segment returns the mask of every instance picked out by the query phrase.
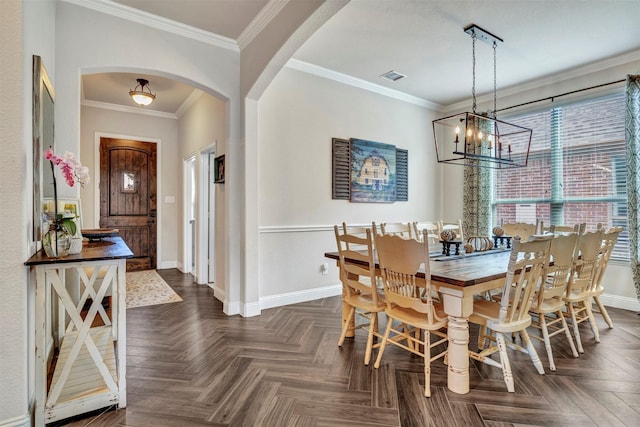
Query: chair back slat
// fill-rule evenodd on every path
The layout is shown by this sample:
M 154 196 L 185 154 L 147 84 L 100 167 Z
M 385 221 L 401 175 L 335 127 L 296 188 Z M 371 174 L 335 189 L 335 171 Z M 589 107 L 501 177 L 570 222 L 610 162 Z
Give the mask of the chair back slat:
M 513 239 L 511 255 L 509 261 L 506 279 L 502 294 L 499 318 L 500 323 L 508 323 L 521 321 L 529 317 L 528 313 L 533 301 L 533 295 L 546 274 L 546 268 L 548 264 L 552 235 L 536 236 L 527 241 L 522 241 L 518 236 Z
M 566 291 L 566 288 L 571 275 L 577 254 L 577 250 L 579 239 L 578 232 L 565 235 L 558 235 L 554 236 L 551 243 L 549 263 L 547 270 L 547 275 L 543 286 L 538 289 L 537 300 L 539 307 L 545 301 L 549 302 L 553 300 L 560 304 Z
M 352 296 L 358 294 L 371 294 L 373 304 L 376 305 L 379 297 L 376 286 L 376 279 L 375 256 L 373 246 L 373 240 L 371 230 L 365 229 L 365 237 L 345 233 L 335 224 L 334 229 L 339 257 L 339 261 L 340 278 L 343 285 L 343 291 L 346 296 Z M 346 258 L 357 261 L 357 263 L 352 262 L 346 263 Z M 351 249 L 352 245 L 356 245 L 358 250 Z
M 440 239 L 440 229 L 438 223 L 432 222 L 426 221 L 428 222 L 413 222 L 412 224 L 414 232 L 414 238 L 420 242 L 423 237 L 423 230 L 426 230 L 428 237 L 430 245 L 433 245 L 438 243 Z
M 519 222 L 514 223 L 504 223 L 501 227 L 504 231 L 505 235 L 514 237 L 519 236 L 521 239 L 521 241 L 525 241 L 531 236 L 536 234 L 537 230 L 536 224 L 531 224 Z
M 596 292 L 601 285 L 602 279 L 606 270 L 615 245 L 617 242 L 619 235 L 624 229 L 621 227 L 614 227 L 603 233 L 603 238 L 595 273 L 594 274 L 594 278 L 592 282 L 592 290 Z
M 381 234 L 386 235 L 391 235 L 400 236 L 404 238 L 413 238 L 413 227 L 411 222 L 404 223 L 398 222 L 391 223 L 380 223 Z
M 567 295 L 574 294 L 580 294 L 589 292 L 593 283 L 597 270 L 600 252 L 602 245 L 604 232 L 600 229 L 593 232 L 587 232 L 581 235 L 578 245 L 578 256 L 574 264 L 573 270 L 571 274 L 571 278 L 567 287 Z

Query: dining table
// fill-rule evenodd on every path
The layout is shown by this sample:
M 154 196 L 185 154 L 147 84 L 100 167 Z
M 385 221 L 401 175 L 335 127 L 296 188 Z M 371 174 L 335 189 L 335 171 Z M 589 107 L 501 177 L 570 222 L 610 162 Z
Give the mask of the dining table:
M 453 393 L 464 394 L 469 393 L 469 325 L 468 318 L 472 314 L 474 296 L 479 295 L 491 290 L 502 288 L 505 282 L 509 258 L 511 251 L 504 248 L 500 248 L 481 252 L 448 256 L 434 253 L 430 258 L 430 272 L 432 285 L 441 295 L 444 310 L 448 317 L 447 333 L 448 337 L 448 365 L 447 386 Z M 325 252 L 324 256 L 330 259 L 339 260 L 338 251 L 333 252 Z M 355 260 L 346 258 L 345 262 L 360 263 Z M 424 271 L 420 271 L 417 275 L 424 278 Z M 380 271 L 376 256 L 376 272 Z M 344 323 L 346 310 L 343 308 L 343 321 Z

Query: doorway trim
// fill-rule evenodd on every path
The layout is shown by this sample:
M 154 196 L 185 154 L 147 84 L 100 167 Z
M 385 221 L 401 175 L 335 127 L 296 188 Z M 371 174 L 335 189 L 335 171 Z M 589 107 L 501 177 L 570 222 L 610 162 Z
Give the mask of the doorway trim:
M 217 144 L 217 140 L 199 151 L 199 163 L 197 166 L 197 198 L 196 235 L 201 237 L 196 237 L 196 267 L 195 275 L 197 284 L 205 284 L 214 283 L 215 278 L 210 276 L 210 266 L 214 266 L 214 277 L 215 275 L 215 244 L 216 240 L 215 229 L 215 199 L 216 191 L 213 181 L 211 162 L 211 157 L 216 156 Z
M 100 227 L 100 148 L 101 138 L 109 138 L 142 141 L 156 144 L 156 151 L 157 161 L 156 168 L 157 214 L 156 253 L 156 268 L 160 269 L 172 267 L 163 265 L 162 261 L 162 245 L 161 226 L 163 218 L 162 213 L 163 198 L 162 187 L 162 181 L 160 178 L 162 175 L 162 160 L 161 139 L 156 138 L 99 132 L 94 132 L 94 166 L 93 170 L 94 210 L 94 223 L 97 229 Z
M 198 207 L 198 198 L 197 157 L 196 153 L 192 153 L 183 159 L 183 181 L 184 185 L 183 194 L 183 228 L 182 232 L 183 238 L 183 251 L 182 260 L 183 258 L 182 272 L 190 274 L 195 278 L 198 265 L 198 261 L 197 257 L 198 249 L 194 246 L 198 240 L 197 232 L 194 228 L 199 222 Z M 194 206 L 191 206 L 190 194 L 193 190 L 195 194 Z M 193 209 L 192 215 L 195 225 L 190 225 L 191 217 L 191 209 Z

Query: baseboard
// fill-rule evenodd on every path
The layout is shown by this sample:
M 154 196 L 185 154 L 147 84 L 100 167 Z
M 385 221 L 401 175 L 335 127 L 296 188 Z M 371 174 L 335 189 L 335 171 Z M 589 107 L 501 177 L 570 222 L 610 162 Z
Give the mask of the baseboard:
M 183 265 L 178 265 L 177 261 L 167 261 L 160 263 L 160 265 L 156 268 L 159 269 L 171 269 L 176 268 L 180 270 L 181 271 L 183 271 L 182 266 Z
M 605 306 L 640 312 L 640 303 L 637 299 L 612 295 L 603 294 L 600 298 L 601 301 Z
M 30 415 L 26 414 L 24 415 L 4 420 L 0 420 L 0 427 L 31 427 L 31 420 Z
M 303 302 L 329 297 L 337 296 L 342 294 L 342 288 L 341 284 L 336 284 L 328 286 L 300 291 L 278 294 L 260 298 L 260 310 Z

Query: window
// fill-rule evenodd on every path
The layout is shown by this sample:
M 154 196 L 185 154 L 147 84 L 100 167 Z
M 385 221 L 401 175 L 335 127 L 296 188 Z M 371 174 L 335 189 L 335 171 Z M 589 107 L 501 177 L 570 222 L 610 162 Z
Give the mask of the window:
M 492 212 L 496 223 L 521 221 L 530 222 L 540 219 L 546 224 L 569 225 L 585 222 L 588 229 L 595 229 L 598 223 L 607 228 L 621 225 L 624 229 L 615 248 L 612 258 L 629 259 L 625 155 L 625 102 L 624 93 L 576 103 L 552 107 L 548 109 L 505 118 L 507 121 L 534 129 L 527 167 L 494 171 L 493 179 Z

